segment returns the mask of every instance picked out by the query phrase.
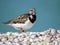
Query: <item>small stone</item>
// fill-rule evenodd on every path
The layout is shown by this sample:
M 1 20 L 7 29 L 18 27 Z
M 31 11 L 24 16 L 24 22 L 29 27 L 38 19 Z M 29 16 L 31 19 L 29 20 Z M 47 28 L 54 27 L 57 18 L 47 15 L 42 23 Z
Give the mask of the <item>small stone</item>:
M 36 37 L 39 37 L 37 34 Z
M 53 29 L 49 29 L 43 32 L 25 32 L 21 33 L 13 32 L 1 33 L 0 34 L 0 45 L 60 45 L 60 31 Z
M 14 39 L 14 42 L 17 43 L 18 41 L 18 39 Z
M 39 35 L 42 36 L 42 34 Z

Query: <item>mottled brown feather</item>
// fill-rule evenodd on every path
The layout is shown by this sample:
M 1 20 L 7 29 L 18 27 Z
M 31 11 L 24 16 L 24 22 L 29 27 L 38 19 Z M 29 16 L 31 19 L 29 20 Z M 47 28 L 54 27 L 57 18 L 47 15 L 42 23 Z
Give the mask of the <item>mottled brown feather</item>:
M 7 24 L 12 24 L 21 23 L 25 23 L 25 22 L 28 18 L 30 15 L 28 14 L 24 14 L 19 16 L 18 16 L 15 18 L 7 22 L 4 23 Z

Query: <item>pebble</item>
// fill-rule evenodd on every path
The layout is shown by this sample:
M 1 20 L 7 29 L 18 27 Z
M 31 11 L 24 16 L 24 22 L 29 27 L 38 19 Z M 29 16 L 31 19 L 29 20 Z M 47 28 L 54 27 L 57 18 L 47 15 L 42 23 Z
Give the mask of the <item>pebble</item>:
M 0 34 L 0 45 L 60 45 L 60 30 L 57 30 L 50 28 L 49 29 L 43 32 L 22 32 L 24 33 L 13 32 L 1 33 Z

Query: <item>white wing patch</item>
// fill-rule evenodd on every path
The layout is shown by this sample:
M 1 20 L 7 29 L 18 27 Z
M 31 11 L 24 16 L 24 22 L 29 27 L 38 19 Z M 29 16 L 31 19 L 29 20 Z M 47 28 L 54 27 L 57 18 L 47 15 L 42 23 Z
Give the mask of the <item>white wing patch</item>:
M 33 17 L 31 14 L 30 16 L 31 20 Z

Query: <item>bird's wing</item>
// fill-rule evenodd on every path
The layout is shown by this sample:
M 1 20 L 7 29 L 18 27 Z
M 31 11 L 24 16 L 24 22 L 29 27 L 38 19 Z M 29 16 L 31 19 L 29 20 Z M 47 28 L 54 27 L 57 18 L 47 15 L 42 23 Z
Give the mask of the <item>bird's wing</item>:
M 27 22 L 27 20 L 30 15 L 28 14 L 25 14 L 18 16 L 15 18 L 7 22 L 4 23 L 7 24 L 12 24 L 21 23 L 25 23 L 26 20 Z

